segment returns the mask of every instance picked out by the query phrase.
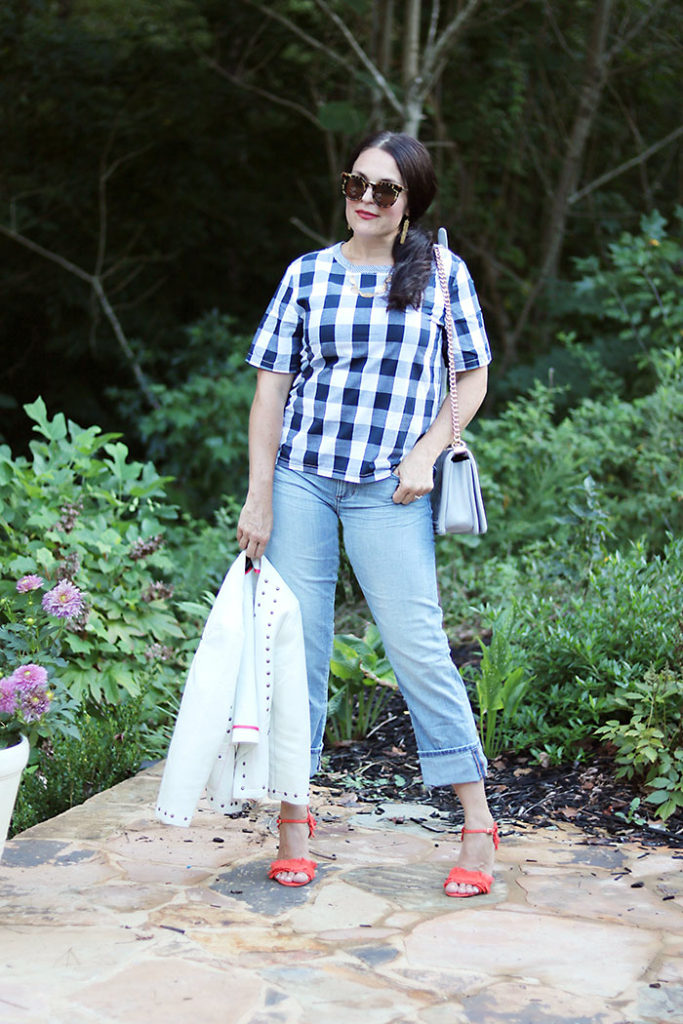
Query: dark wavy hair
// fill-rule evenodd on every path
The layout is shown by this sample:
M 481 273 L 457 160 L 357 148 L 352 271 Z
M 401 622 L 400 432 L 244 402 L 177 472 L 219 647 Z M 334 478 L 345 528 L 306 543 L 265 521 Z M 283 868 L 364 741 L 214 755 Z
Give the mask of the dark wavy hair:
M 346 169 L 350 170 L 361 153 L 370 148 L 385 149 L 395 160 L 408 193 L 408 214 L 410 225 L 403 245 L 396 237 L 393 248 L 394 266 L 387 303 L 389 309 L 405 310 L 409 306 L 419 307 L 432 271 L 433 253 L 432 238 L 417 223 L 433 201 L 437 190 L 436 176 L 430 155 L 424 145 L 408 134 L 379 131 L 365 138 L 357 145 L 350 156 Z

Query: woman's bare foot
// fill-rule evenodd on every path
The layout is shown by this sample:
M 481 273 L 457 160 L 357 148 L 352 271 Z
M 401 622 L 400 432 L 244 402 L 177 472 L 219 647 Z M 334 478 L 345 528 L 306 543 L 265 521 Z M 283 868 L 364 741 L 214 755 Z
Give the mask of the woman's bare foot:
M 493 875 L 495 855 L 493 836 L 484 832 L 464 833 L 457 863 L 458 867 L 472 871 L 478 871 L 490 876 Z M 446 885 L 445 890 L 447 894 L 465 896 L 478 894 L 480 890 L 477 886 L 463 882 L 451 882 Z M 468 822 L 466 828 L 479 829 L 493 828 L 493 819 L 485 823 L 475 824 Z

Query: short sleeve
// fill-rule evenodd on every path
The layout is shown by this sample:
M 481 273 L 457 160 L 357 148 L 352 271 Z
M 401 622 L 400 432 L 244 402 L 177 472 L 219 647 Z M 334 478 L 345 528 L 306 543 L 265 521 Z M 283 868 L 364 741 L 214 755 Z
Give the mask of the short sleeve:
M 303 311 L 297 301 L 299 273 L 298 269 L 299 261 L 295 261 L 288 269 L 267 308 L 252 341 L 245 361 L 251 365 L 261 369 L 284 373 L 295 373 L 300 369 L 303 332 Z
M 453 318 L 455 327 L 454 348 L 454 357 L 456 370 L 461 371 L 487 365 L 491 362 L 491 351 L 483 320 L 481 309 L 472 278 L 463 259 L 448 251 L 451 262 L 448 278 Z

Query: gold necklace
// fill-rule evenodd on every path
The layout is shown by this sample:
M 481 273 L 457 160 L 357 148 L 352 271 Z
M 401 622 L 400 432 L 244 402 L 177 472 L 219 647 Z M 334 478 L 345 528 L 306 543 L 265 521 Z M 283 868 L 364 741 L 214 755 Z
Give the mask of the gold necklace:
M 383 294 L 388 290 L 392 273 L 388 273 L 382 285 L 372 291 L 362 291 L 359 285 L 361 278 L 361 274 L 359 271 L 357 274 L 359 284 L 356 284 L 352 276 L 349 276 L 349 284 L 353 291 L 360 296 L 366 298 L 372 298 Z

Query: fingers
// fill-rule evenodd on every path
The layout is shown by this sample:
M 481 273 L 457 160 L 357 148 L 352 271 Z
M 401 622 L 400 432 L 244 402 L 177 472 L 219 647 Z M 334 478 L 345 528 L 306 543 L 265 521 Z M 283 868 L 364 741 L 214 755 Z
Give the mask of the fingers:
M 244 551 L 248 557 L 253 559 L 261 557 L 265 552 L 269 537 L 264 538 L 261 536 L 254 536 L 247 531 L 239 528 L 237 534 L 238 543 L 240 550 Z
M 401 481 L 398 485 L 392 497 L 393 503 L 408 505 L 424 495 L 430 492 L 432 488 L 428 487 L 411 485 L 407 482 Z
M 433 490 L 433 467 L 429 461 L 416 454 L 415 448 L 406 457 L 393 471 L 394 475 L 398 477 L 398 483 L 393 496 L 393 503 L 407 505 Z
M 244 551 L 250 559 L 260 558 L 265 552 L 270 536 L 272 528 L 272 509 L 246 504 L 241 511 L 238 522 L 236 534 L 240 550 Z
M 393 503 L 406 505 L 410 504 L 422 496 L 424 492 L 417 493 L 402 485 L 399 485 L 392 497 Z
M 407 488 L 402 485 L 398 486 L 392 497 L 393 502 L 397 504 L 402 504 L 406 505 L 412 503 L 418 496 L 418 495 L 411 493 Z

